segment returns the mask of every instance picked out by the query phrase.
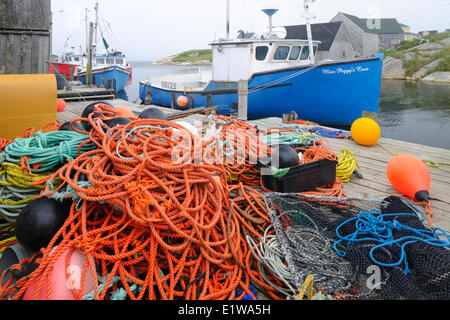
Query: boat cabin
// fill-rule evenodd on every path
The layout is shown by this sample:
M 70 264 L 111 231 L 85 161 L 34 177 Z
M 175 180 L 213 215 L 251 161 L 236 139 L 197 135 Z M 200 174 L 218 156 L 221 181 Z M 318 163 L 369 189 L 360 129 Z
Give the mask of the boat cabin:
M 266 39 L 263 40 L 218 41 L 211 44 L 213 51 L 212 79 L 215 81 L 237 81 L 247 79 L 256 73 L 314 64 L 319 42 L 320 41 L 313 41 L 314 52 L 311 56 L 308 40 Z

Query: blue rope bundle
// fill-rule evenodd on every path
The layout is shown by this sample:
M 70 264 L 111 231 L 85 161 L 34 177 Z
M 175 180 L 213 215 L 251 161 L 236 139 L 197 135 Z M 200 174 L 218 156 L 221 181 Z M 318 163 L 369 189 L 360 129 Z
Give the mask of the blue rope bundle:
M 405 264 L 404 272 L 411 275 L 406 254 L 406 247 L 414 243 L 421 242 L 425 243 L 431 246 L 442 247 L 450 247 L 450 236 L 441 229 L 436 227 L 433 231 L 422 229 L 416 229 L 400 223 L 396 218 L 409 216 L 419 219 L 417 215 L 410 213 L 396 213 L 384 214 L 375 209 L 368 212 L 360 212 L 358 216 L 350 219 L 339 225 L 336 229 L 336 233 L 339 238 L 334 245 L 334 249 L 340 256 L 345 257 L 349 248 L 355 243 L 365 241 L 371 241 L 379 244 L 373 246 L 370 251 L 370 257 L 375 264 L 386 267 L 396 267 Z M 390 263 L 378 261 L 374 256 L 374 252 L 381 248 L 396 246 L 401 250 L 400 260 Z M 345 236 L 340 234 L 340 229 L 350 223 L 354 223 L 355 232 Z M 395 234 L 403 231 L 408 232 L 408 235 L 400 237 L 396 238 Z M 341 252 L 337 247 L 342 243 L 346 243 L 344 252 Z M 421 221 L 425 220 L 424 214 L 416 208 L 422 215 Z M 441 236 L 446 237 L 447 240 L 440 240 Z M 386 219 L 391 217 L 391 220 Z

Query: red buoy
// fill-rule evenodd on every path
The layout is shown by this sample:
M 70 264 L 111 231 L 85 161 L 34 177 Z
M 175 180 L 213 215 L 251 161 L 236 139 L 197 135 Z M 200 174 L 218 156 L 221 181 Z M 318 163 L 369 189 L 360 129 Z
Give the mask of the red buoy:
M 429 198 L 431 183 L 431 178 L 429 170 L 425 163 L 412 155 L 403 154 L 394 157 L 389 162 L 387 166 L 387 175 L 390 182 L 395 189 L 402 194 L 412 199 L 422 202 L 429 202 Z
M 61 99 L 57 99 L 57 112 L 62 112 L 64 111 L 66 107 L 66 103 L 65 100 Z

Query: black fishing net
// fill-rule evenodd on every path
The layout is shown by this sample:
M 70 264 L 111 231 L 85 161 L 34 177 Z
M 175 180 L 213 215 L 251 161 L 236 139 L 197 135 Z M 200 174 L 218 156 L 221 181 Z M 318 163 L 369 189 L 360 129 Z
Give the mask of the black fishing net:
M 432 231 L 423 224 L 423 214 L 409 202 L 401 198 L 391 197 L 381 200 L 332 198 L 291 194 L 268 193 L 265 197 L 266 205 L 294 282 L 299 289 L 310 274 L 315 277 L 314 288 L 329 298 L 343 300 L 355 299 L 360 300 L 445 300 L 450 299 L 450 256 L 448 235 L 439 230 Z

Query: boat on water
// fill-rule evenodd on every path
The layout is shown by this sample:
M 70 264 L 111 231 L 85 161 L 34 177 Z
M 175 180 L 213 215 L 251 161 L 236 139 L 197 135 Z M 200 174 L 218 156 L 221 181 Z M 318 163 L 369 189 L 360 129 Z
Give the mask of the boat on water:
M 229 39 L 229 24 L 227 23 L 227 38 L 212 42 L 213 61 L 211 70 L 201 70 L 196 74 L 184 74 L 156 76 L 144 81 L 140 81 L 139 94 L 141 101 L 150 100 L 153 104 L 170 108 L 182 109 L 209 106 L 218 106 L 217 114 L 229 114 L 236 111 L 239 101 L 238 89 L 240 80 L 248 80 L 248 95 L 247 116 L 249 120 L 271 117 L 280 117 L 295 110 L 299 118 L 330 126 L 348 127 L 366 112 L 378 114 L 379 108 L 382 74 L 383 54 L 377 54 L 371 57 L 333 61 L 316 61 L 316 55 L 320 42 L 312 39 L 311 26 L 309 20 L 309 1 L 305 0 L 305 9 L 307 20 L 308 39 L 286 39 L 282 32 L 274 32 L 272 25 L 272 16 L 279 10 L 275 9 L 263 9 L 264 13 L 269 16 L 269 25 L 268 32 L 247 37 L 241 34 L 237 39 Z M 184 107 L 177 106 L 176 102 L 179 96 L 186 96 L 189 100 L 188 106 Z
M 132 72 L 131 66 L 127 63 L 126 56 L 119 52 L 114 52 L 110 53 L 106 53 L 101 55 L 96 55 L 92 57 L 91 83 L 99 87 L 108 87 L 108 80 L 112 80 L 111 88 L 115 87 L 118 92 L 123 91 L 128 83 Z M 86 78 L 88 59 L 87 57 L 81 57 L 81 64 L 77 69 L 76 75 L 83 84 L 87 84 Z
M 99 13 L 99 6 L 97 1 L 95 7 L 95 13 L 96 19 L 94 33 L 95 43 L 92 44 L 92 59 L 90 62 L 89 52 L 90 45 L 87 40 L 86 51 L 82 54 L 76 55 L 72 52 L 65 52 L 61 66 L 57 66 L 59 71 L 76 66 L 74 74 L 75 78 L 85 85 L 88 83 L 86 76 L 88 70 L 89 62 L 91 66 L 90 72 L 91 76 L 90 83 L 98 87 L 108 87 L 113 88 L 120 92 L 124 90 L 129 82 L 132 74 L 132 66 L 128 63 L 124 53 L 112 47 L 105 38 L 100 24 Z M 104 50 L 98 54 L 97 40 L 99 39 L 98 34 L 98 30 L 100 30 L 100 36 L 104 46 Z M 86 21 L 88 21 L 87 10 L 86 11 Z M 110 27 L 108 22 L 105 30 Z M 89 38 L 86 35 L 86 40 Z
M 65 50 L 62 56 L 58 57 L 52 61 L 51 61 L 49 70 L 51 74 L 60 74 L 64 76 L 66 81 L 73 80 L 76 73 L 77 69 L 80 65 L 81 58 L 75 54 L 75 47 L 71 46 Z

